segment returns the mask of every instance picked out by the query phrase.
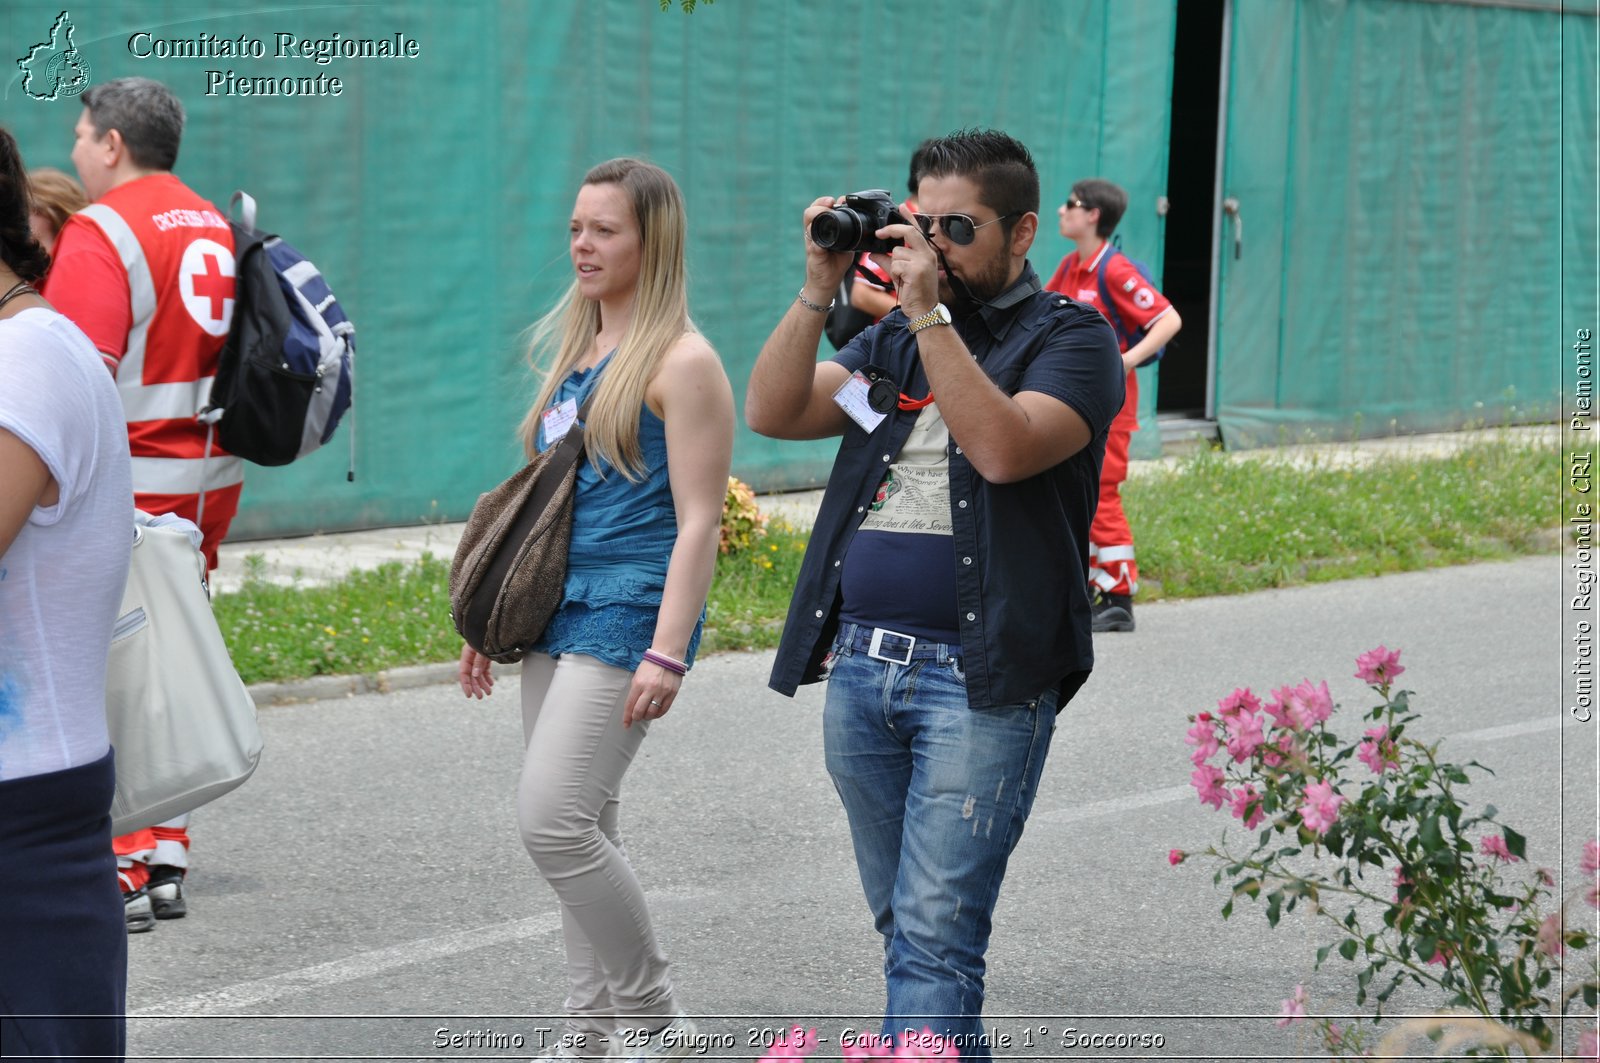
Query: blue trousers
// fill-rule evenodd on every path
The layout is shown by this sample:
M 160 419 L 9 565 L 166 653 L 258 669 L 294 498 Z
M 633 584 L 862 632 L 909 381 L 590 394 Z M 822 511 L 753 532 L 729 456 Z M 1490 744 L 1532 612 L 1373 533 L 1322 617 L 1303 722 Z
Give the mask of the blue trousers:
M 957 1043 L 965 1060 L 990 1060 L 981 1020 L 986 955 L 993 911 L 1010 854 L 1018 842 L 1033 802 L 1055 724 L 1055 691 L 1049 691 L 1026 703 L 975 711 L 968 703 L 958 647 L 918 643 L 905 663 L 884 661 L 866 653 L 871 630 L 845 623 L 836 642 L 824 713 L 825 763 L 846 811 L 865 897 L 884 942 L 887 1001 L 883 1033 L 891 1036 L 928 1029 Z M 889 655 L 905 656 L 902 644 L 890 644 Z
M 6 962 L 0 964 L 0 1049 L 7 1057 L 122 1058 L 125 1052 L 125 1004 L 127 973 L 127 932 L 111 842 L 109 813 L 115 780 L 113 755 L 109 750 L 101 760 L 61 771 L 0 782 L 0 928 Z

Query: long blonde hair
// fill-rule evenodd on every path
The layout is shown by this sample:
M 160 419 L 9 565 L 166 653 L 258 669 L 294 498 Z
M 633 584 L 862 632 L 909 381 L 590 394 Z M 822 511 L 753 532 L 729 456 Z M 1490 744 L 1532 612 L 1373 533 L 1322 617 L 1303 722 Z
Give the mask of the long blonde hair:
M 640 160 L 624 157 L 599 164 L 587 173 L 582 184 L 616 184 L 629 196 L 640 231 L 642 248 L 631 322 L 598 385 L 586 423 L 585 444 L 591 464 L 598 470 L 602 460 L 612 465 L 631 481 L 641 480 L 645 470 L 639 439 L 639 411 L 649 382 L 670 348 L 687 332 L 697 331 L 688 316 L 685 268 L 686 215 L 681 191 L 665 170 Z M 537 372 L 546 355 L 548 362 L 537 397 L 518 430 L 526 453 L 533 457 L 542 414 L 573 367 L 585 356 L 600 327 L 600 303 L 579 294 L 575 278 L 559 302 L 532 326 L 528 356 Z

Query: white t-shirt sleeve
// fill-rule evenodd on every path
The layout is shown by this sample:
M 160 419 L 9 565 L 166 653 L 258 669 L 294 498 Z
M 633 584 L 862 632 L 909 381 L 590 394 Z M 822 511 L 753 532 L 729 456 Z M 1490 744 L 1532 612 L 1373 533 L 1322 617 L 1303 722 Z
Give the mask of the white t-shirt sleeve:
M 98 447 L 99 420 L 91 398 L 77 389 L 46 386 L 52 371 L 61 369 L 52 363 L 57 347 L 49 343 L 32 344 L 29 339 L 42 339 L 43 330 L 14 318 L 0 325 L 0 425 L 36 451 L 58 486 L 61 499 L 53 506 L 36 508 L 29 522 L 43 527 L 57 523 L 81 497 L 94 472 Z

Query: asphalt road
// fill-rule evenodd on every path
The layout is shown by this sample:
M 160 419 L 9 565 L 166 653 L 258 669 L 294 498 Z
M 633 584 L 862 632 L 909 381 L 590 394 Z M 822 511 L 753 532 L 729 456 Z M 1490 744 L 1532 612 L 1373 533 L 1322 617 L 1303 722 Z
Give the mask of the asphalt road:
M 1061 717 L 1032 818 L 1011 866 L 995 919 L 986 1012 L 1001 1058 L 1287 1058 L 1317 1052 L 1303 1030 L 1275 1027 L 1281 999 L 1305 982 L 1316 1013 L 1349 1012 L 1355 971 L 1336 957 L 1318 973 L 1312 959 L 1327 934 L 1297 912 L 1274 931 L 1250 903 L 1224 923 L 1211 863 L 1167 864 L 1169 848 L 1204 849 L 1229 821 L 1197 802 L 1189 785 L 1185 718 L 1243 684 L 1263 693 L 1286 682 L 1327 679 L 1346 717 L 1370 706 L 1372 696 L 1353 676 L 1355 655 L 1379 643 L 1401 648 L 1423 735 L 1442 738 L 1447 759 L 1483 761 L 1497 773 L 1469 790 L 1528 835 L 1531 862 L 1576 872 L 1577 850 L 1596 828 L 1597 727 L 1569 720 L 1561 682 L 1572 653 L 1560 558 L 1553 556 L 1224 598 L 1140 606 L 1137 634 L 1101 637 L 1094 677 Z M 514 677 L 483 703 L 443 686 L 262 710 L 267 753 L 254 779 L 196 816 L 190 916 L 130 939 L 130 1058 L 530 1058 L 564 999 L 558 912 L 518 841 L 512 804 L 521 741 Z M 836 1060 L 841 1030 L 870 1028 L 882 1004 L 881 953 L 859 892 L 844 818 L 822 767 L 819 686 L 790 701 L 765 689 L 770 653 L 709 657 L 694 670 L 674 711 L 655 726 L 628 778 L 623 825 L 684 998 L 709 1034 L 705 1058 L 757 1059 L 761 1040 L 798 1018 L 820 1027 Z M 1143 1046 L 1092 1048 L 1090 1037 L 1147 1038 Z

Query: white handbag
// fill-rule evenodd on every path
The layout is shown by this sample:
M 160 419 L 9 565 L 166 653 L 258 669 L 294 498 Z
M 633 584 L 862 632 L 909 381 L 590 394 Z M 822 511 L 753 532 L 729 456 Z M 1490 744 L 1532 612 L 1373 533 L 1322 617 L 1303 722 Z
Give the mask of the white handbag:
M 149 516 L 140 512 L 136 522 L 129 576 L 110 650 L 107 677 L 107 721 L 115 754 L 116 786 L 111 812 L 114 836 L 154 825 L 192 810 L 236 788 L 250 777 L 259 762 L 262 746 L 255 705 L 234 667 L 211 609 L 205 582 L 205 561 L 184 529 L 194 527 L 183 520 L 172 526 L 151 526 Z

